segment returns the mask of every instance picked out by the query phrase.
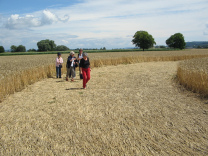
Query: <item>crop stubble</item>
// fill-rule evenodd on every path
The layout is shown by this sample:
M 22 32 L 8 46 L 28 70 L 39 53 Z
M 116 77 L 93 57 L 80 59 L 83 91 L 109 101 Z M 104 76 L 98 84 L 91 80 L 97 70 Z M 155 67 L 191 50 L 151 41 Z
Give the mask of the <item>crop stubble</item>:
M 189 95 L 180 92 L 171 84 L 171 79 L 176 73 L 176 67 L 177 63 L 165 63 L 143 63 L 134 65 L 111 67 L 104 67 L 100 69 L 94 69 L 92 73 L 93 78 L 90 82 L 90 88 L 86 91 L 80 90 L 81 82 L 70 83 L 70 87 L 66 88 L 69 83 L 52 79 L 46 79 L 26 88 L 23 92 L 19 92 L 2 102 L 0 114 L 1 118 L 1 142 L 0 146 L 2 155 L 11 155 L 16 154 L 29 155 L 37 155 L 41 154 L 52 155 L 64 154 L 75 155 L 168 155 L 207 155 L 208 144 L 207 127 L 207 116 L 208 112 L 207 107 L 204 102 Z M 38 56 L 18 56 L 0 57 L 1 61 L 1 80 L 0 87 L 7 82 L 10 86 L 10 93 L 20 90 L 26 86 L 44 78 L 50 77 L 54 77 L 55 59 L 56 55 L 42 55 Z M 174 61 L 207 56 L 207 50 L 188 50 L 190 51 L 130 53 L 121 53 L 89 54 L 93 67 L 100 67 L 104 65 L 112 65 L 156 61 Z M 186 71 L 194 70 L 200 72 L 206 63 L 206 59 L 198 59 L 198 63 L 191 60 L 181 64 L 177 67 L 185 67 Z M 62 55 L 65 61 L 68 55 Z
M 29 86 L 21 92 L 16 93 L 0 104 L 1 130 L 0 128 L 1 142 L 0 147 L 1 155 L 103 155 L 208 155 L 208 122 L 208 106 L 204 105 L 204 101 L 194 97 L 187 92 L 180 92 L 173 82 L 173 77 L 176 75 L 178 62 L 152 62 L 127 65 L 110 66 L 92 69 L 91 78 L 87 90 L 80 89 L 82 85 L 82 81 L 78 80 L 74 82 L 67 82 L 63 80 L 51 79 L 46 79 Z

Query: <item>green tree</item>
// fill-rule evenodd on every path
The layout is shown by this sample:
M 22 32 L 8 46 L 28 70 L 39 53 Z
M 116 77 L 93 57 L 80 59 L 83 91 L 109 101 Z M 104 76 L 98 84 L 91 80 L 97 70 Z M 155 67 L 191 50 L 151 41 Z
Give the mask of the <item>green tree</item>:
M 9 48 L 11 48 L 11 52 L 16 52 L 17 48 L 17 46 L 13 45 Z
M 5 50 L 3 46 L 0 46 L 0 53 L 6 52 L 5 51 Z
M 183 34 L 179 33 L 175 33 L 175 34 L 170 36 L 166 41 L 166 43 L 169 47 L 173 48 L 184 49 L 186 44 L 184 38 Z
M 38 51 L 52 51 L 56 49 L 56 45 L 54 41 L 53 40 L 45 39 L 47 40 L 42 40 L 37 43 L 38 49 Z
M 58 45 L 56 48 L 56 51 L 66 51 L 70 49 L 66 46 L 62 45 Z
M 144 31 L 137 31 L 133 37 L 132 43 L 135 44 L 136 47 L 139 47 L 143 49 L 144 52 L 144 49 L 148 49 L 154 46 L 155 43 L 156 45 L 156 42 L 155 42 L 153 37 L 148 32 Z
M 26 52 L 26 50 L 25 46 L 21 45 L 17 46 L 13 45 L 11 47 L 11 52 Z
M 36 52 L 36 49 L 32 48 L 34 49 L 30 49 L 26 51 L 30 52 Z
M 21 45 L 19 45 L 16 50 L 16 52 L 26 52 L 26 50 L 25 46 Z

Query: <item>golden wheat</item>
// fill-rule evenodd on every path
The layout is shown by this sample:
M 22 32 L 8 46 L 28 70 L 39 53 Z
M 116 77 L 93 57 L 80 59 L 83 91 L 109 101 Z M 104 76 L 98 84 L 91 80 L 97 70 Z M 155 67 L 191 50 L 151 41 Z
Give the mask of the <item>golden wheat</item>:
M 188 60 L 181 62 L 180 63 L 178 67 L 177 74 L 178 79 L 180 83 L 188 89 L 201 94 L 202 95 L 207 97 L 208 95 L 208 57 L 207 57 L 205 58 L 204 58 Z
M 16 91 L 20 91 L 28 85 L 38 81 L 44 78 L 53 77 L 55 73 L 55 61 L 56 55 L 52 54 L 51 55 L 17 56 L 1 56 L 0 59 L 0 101 L 2 101 L 5 96 L 15 92 Z M 100 67 L 104 65 L 109 65 L 128 64 L 141 62 L 162 61 L 174 61 L 183 60 L 208 56 L 208 50 L 184 50 L 182 51 L 162 51 L 140 52 L 127 52 L 105 53 L 90 53 L 89 55 L 91 62 L 91 67 Z M 61 55 L 66 63 L 67 58 L 69 54 Z M 63 66 L 63 74 L 65 71 L 65 63 Z

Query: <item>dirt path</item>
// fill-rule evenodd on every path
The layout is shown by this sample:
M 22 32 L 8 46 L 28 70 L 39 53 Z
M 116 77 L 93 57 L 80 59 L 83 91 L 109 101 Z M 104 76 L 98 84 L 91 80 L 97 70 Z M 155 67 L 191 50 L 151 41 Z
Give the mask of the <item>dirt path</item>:
M 107 155 L 208 155 L 208 106 L 205 101 L 201 100 L 195 96 L 188 92 L 182 92 L 174 84 L 173 79 L 176 74 L 177 62 L 158 62 L 156 63 L 144 63 L 96 68 L 92 70 L 91 75 L 92 78 L 88 85 L 88 90 L 81 90 L 82 82 L 79 80 L 73 83 L 55 79 L 47 79 L 36 83 L 28 87 L 22 91 L 8 97 L 4 102 L 0 103 L 0 155 Z

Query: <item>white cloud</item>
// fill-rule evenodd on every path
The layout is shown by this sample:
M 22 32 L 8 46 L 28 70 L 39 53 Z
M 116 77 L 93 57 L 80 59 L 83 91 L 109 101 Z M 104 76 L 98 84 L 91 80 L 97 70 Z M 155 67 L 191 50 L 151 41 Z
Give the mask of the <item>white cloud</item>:
M 63 40 L 61 41 L 65 44 L 66 44 L 70 43 L 66 40 Z
M 51 12 L 47 10 L 45 10 L 39 15 L 41 16 L 35 17 L 35 15 L 26 15 L 22 17 L 21 16 L 17 14 L 11 15 L 8 19 L 6 24 L 5 27 L 11 29 L 21 29 L 26 28 L 38 27 L 46 25 L 50 25 L 54 23 L 60 22 L 64 22 L 68 20 L 69 18 L 68 16 L 64 16 L 64 18 L 60 18 Z
M 181 32 L 187 41 L 202 40 L 207 40 L 208 25 L 207 21 L 208 7 L 208 0 L 176 0 L 172 1 L 158 0 L 107 0 L 102 1 L 92 0 L 85 0 L 72 6 L 68 6 L 61 8 L 39 11 L 24 15 L 11 15 L 8 19 L 5 24 L 13 33 L 3 33 L 7 36 L 0 36 L 7 41 L 15 39 L 16 41 L 20 42 L 24 45 L 28 44 L 27 48 L 35 48 L 29 46 L 37 46 L 29 40 L 34 40 L 39 41 L 46 38 L 54 40 L 57 45 L 64 44 L 71 48 L 83 47 L 90 48 L 99 48 L 104 46 L 107 48 L 119 48 L 133 46 L 131 42 L 132 38 L 136 31 L 143 30 L 147 31 L 154 37 L 157 44 L 164 45 L 166 39 L 175 33 Z M 24 30 L 24 34 L 19 33 L 16 29 L 20 29 Z
M 203 33 L 205 36 L 208 36 L 208 21 L 205 25 L 205 29 Z
M 204 35 L 208 35 L 208 31 L 204 31 Z
M 57 14 L 61 14 L 65 13 L 70 14 L 70 18 L 71 24 L 77 28 L 77 33 L 82 37 L 86 37 L 91 31 L 94 35 L 93 36 L 102 36 L 104 34 L 106 37 L 124 34 L 121 36 L 132 35 L 137 31 L 140 30 L 146 30 L 161 37 L 166 37 L 172 34 L 172 33 L 190 31 L 202 28 L 203 24 L 198 22 L 200 18 L 206 18 L 207 10 L 206 4 L 208 4 L 207 0 L 177 0 L 173 1 L 155 0 L 131 0 L 127 1 L 123 0 L 105 1 L 87 0 L 83 3 L 77 4 L 77 5 L 64 8 L 56 11 Z M 98 32 L 103 33 L 102 35 L 98 35 Z
M 45 10 L 44 9 L 41 21 L 41 24 L 44 25 L 52 24 L 53 23 L 58 22 L 58 17 L 56 15 L 49 11 Z

